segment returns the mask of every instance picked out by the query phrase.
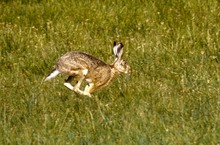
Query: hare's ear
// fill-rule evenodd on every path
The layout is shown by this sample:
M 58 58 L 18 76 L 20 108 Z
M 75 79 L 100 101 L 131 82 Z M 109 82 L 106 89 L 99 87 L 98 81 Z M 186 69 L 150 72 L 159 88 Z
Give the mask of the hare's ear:
M 117 46 L 115 41 L 114 40 L 114 45 L 113 50 L 116 57 L 117 58 L 121 58 L 121 57 L 123 53 L 123 44 L 121 43 L 120 42 Z

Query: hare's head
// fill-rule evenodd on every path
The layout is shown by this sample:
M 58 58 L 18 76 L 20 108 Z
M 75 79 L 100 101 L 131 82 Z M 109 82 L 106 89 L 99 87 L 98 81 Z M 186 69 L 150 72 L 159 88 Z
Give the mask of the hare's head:
M 126 61 L 121 58 L 123 53 L 123 45 L 122 43 L 116 44 L 115 40 L 114 43 L 113 51 L 116 57 L 116 58 L 113 64 L 114 65 L 114 69 L 115 67 L 119 72 L 128 73 L 132 70 L 131 69 L 130 67 L 126 62 Z

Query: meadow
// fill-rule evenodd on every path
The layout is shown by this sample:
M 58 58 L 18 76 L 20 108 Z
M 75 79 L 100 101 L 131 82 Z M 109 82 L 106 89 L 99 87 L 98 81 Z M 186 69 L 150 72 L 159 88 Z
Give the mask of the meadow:
M 220 0 L 192 0 L 188 1 L 180 0 L 79 0 L 0 0 L 0 7 L 0 119 L 0 144 L 63 144 L 104 144 L 188 144 L 220 144 Z M 66 77 L 61 75 L 47 82 L 43 82 L 44 78 L 51 72 L 58 57 L 69 51 L 83 51 L 91 54 L 108 63 L 113 62 L 114 58 L 112 51 L 113 41 L 123 42 L 124 46 L 124 53 L 123 58 L 132 66 L 132 72 L 128 75 L 122 74 L 112 82 L 110 86 L 99 90 L 94 93 L 92 98 L 77 95 L 66 88 L 63 84 Z

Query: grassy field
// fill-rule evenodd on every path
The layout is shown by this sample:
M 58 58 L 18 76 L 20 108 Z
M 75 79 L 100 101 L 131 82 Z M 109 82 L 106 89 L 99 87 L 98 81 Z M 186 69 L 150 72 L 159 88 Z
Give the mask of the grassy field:
M 132 0 L 128 1 L 122 0 L 65 0 L 61 1 L 55 0 L 0 0 L 0 87 L 0 144 L 105 144 L 211 144 L 215 145 L 220 144 L 220 0 L 192 0 L 188 1 L 178 0 Z M 124 58 L 132 68 L 132 73 L 128 75 L 122 75 L 113 81 L 111 85 L 95 92 L 93 98 L 79 96 L 62 86 L 66 77 L 60 75 L 56 78 L 42 84 L 43 80 L 53 68 L 57 58 L 66 52 L 74 50 L 84 51 L 98 57 L 108 63 L 113 62 L 112 45 L 114 40 L 124 43 Z

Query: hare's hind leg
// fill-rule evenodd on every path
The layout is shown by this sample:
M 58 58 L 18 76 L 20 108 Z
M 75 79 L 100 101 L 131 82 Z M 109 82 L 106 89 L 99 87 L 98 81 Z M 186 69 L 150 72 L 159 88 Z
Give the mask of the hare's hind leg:
M 85 89 L 83 93 L 83 94 L 88 96 L 91 97 L 91 93 L 93 92 L 95 88 L 94 87 L 94 83 L 88 83 L 88 85 L 86 85 Z
M 80 86 L 85 77 L 83 71 L 81 71 L 83 72 L 79 71 L 76 73 L 74 74 L 78 74 L 77 75 L 69 76 L 65 83 L 64 84 L 65 86 L 71 90 L 72 90 L 81 95 L 84 95 L 83 91 L 80 90 Z M 75 86 L 73 86 L 72 87 L 71 82 L 74 76 L 78 77 L 77 78 L 77 82 Z
M 65 81 L 64 85 L 71 90 L 74 90 L 74 88 L 71 84 L 71 82 L 73 78 L 73 76 L 69 76 L 67 80 Z

